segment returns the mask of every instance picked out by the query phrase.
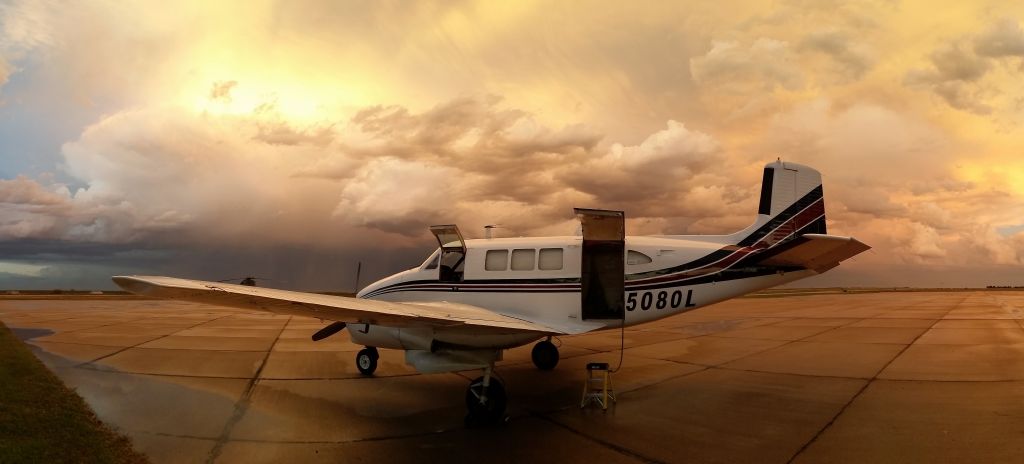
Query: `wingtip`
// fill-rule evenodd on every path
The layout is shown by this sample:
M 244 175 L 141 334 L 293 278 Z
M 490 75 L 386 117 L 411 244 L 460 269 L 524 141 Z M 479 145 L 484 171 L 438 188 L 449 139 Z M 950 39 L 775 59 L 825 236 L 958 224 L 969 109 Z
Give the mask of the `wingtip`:
M 134 276 L 112 276 L 112 281 L 122 289 L 134 294 L 143 294 L 144 290 L 148 286 L 146 282 Z
M 132 281 L 133 279 L 134 281 L 133 276 L 128 276 L 121 275 L 117 276 L 112 276 L 111 279 L 112 281 L 120 286 L 122 283 L 126 283 Z

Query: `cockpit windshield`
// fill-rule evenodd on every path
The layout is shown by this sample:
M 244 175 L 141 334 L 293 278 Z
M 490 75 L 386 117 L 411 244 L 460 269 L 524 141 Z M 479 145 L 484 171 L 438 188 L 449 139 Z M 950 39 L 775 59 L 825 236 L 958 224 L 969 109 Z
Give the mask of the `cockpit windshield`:
M 423 263 L 420 267 L 425 270 L 435 269 L 438 267 L 439 261 L 440 249 L 433 252 Z

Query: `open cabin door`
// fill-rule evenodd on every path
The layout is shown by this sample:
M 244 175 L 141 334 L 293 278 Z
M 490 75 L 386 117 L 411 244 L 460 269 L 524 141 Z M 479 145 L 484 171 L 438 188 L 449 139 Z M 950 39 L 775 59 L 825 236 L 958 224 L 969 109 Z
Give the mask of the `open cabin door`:
M 623 319 L 625 315 L 624 268 L 625 250 L 624 215 L 623 211 L 613 211 L 575 208 L 575 212 L 581 223 L 583 239 L 581 260 L 581 314 L 583 320 L 600 319 Z
M 451 225 L 438 225 L 430 226 L 430 231 L 438 241 L 441 249 L 441 253 L 439 263 L 439 281 L 444 282 L 460 282 L 463 280 L 466 251 L 465 242 L 457 226 L 453 224 Z

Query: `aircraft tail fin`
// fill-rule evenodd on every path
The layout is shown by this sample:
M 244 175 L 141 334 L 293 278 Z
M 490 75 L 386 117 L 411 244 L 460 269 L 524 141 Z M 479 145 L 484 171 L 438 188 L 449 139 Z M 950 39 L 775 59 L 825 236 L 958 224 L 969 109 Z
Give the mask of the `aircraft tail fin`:
M 757 220 L 751 227 L 737 234 L 739 239 L 737 245 L 761 248 L 771 247 L 806 234 L 827 234 L 821 173 L 810 167 L 779 160 L 766 165 L 764 169 Z

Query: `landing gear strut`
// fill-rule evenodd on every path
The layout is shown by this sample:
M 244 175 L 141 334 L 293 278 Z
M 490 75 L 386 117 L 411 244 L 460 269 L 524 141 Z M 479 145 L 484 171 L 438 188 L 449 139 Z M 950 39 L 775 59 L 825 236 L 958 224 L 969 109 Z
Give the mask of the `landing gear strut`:
M 377 367 L 379 357 L 379 353 L 375 347 L 366 347 L 358 352 L 356 359 L 356 366 L 360 373 L 368 376 L 373 374 Z
M 551 338 L 549 336 L 548 339 L 537 343 L 532 350 L 532 360 L 536 367 L 541 370 L 551 370 L 559 363 L 559 353 L 557 347 L 551 342 Z
M 484 375 L 471 382 L 466 394 L 466 402 L 468 413 L 465 420 L 465 424 L 470 427 L 497 423 L 504 419 L 507 398 L 505 390 L 500 381 L 492 376 L 494 366 L 484 367 Z

